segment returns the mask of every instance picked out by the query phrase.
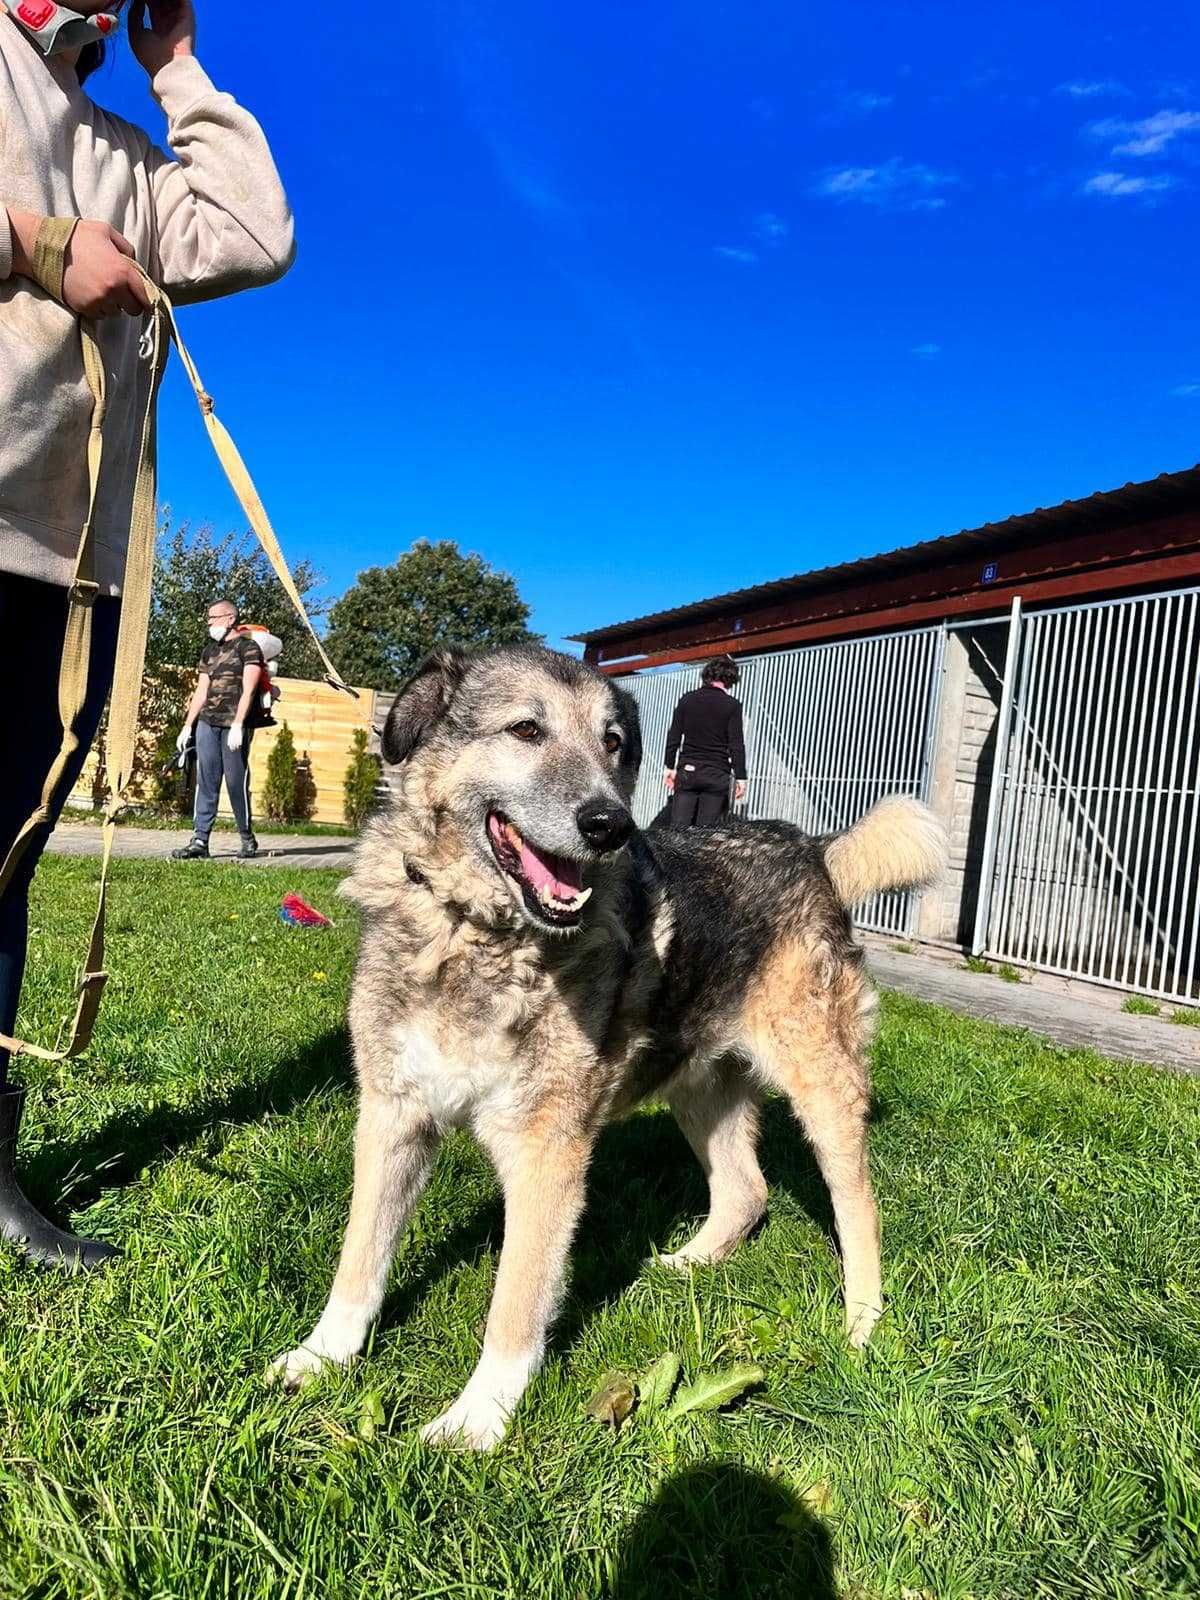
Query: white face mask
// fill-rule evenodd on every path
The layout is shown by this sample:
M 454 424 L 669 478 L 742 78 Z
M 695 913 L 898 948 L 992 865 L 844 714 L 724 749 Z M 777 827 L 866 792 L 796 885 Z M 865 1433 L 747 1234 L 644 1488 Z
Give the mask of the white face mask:
M 116 6 L 109 12 L 85 18 L 70 9 L 47 0 L 22 0 L 10 7 L 9 13 L 20 25 L 37 48 L 48 57 L 70 50 L 76 50 L 111 37 L 117 29 Z
M 220 643 L 225 639 L 231 625 L 210 625 L 208 631 L 211 639 L 215 642 Z

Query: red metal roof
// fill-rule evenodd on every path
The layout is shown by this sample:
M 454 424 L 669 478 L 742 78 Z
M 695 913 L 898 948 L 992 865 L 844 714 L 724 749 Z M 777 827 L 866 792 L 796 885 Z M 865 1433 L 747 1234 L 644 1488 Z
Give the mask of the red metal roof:
M 570 636 L 574 641 L 591 645 L 657 626 L 734 611 L 776 597 L 800 593 L 946 561 L 981 546 L 997 551 L 1076 529 L 1082 524 L 1104 527 L 1136 520 L 1143 521 L 1200 507 L 1200 469 L 1199 465 L 1178 472 L 1162 474 L 1152 480 L 1105 491 L 887 552 L 734 591 Z

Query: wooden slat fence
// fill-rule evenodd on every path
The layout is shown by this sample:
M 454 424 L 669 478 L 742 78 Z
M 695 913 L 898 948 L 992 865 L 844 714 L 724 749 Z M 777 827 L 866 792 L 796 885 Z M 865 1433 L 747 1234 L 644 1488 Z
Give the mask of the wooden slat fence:
M 251 765 L 253 807 L 258 826 L 266 824 L 258 801 L 264 785 L 271 746 L 285 721 L 292 731 L 298 759 L 307 761 L 315 791 L 314 822 L 343 824 L 343 783 L 352 752 L 352 738 L 355 728 L 365 728 L 371 738 L 371 749 L 378 751 L 376 700 L 384 705 L 379 724 L 391 703 L 391 696 L 378 696 L 373 689 L 360 689 L 357 701 L 322 683 L 279 678 L 281 696 L 275 711 L 277 726 L 257 730 L 254 737 Z M 97 758 L 93 753 L 69 801 L 73 805 L 87 808 L 93 805 Z M 151 756 L 157 732 L 148 726 L 143 735 L 147 760 Z M 222 789 L 221 816 L 229 816 L 228 800 Z M 191 687 L 191 681 L 180 694 L 180 710 Z

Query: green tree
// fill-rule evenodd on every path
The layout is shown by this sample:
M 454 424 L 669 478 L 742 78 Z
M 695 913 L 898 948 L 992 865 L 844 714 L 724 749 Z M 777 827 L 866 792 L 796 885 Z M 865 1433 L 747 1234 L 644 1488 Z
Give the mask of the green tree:
M 293 736 L 287 723 L 283 721 L 273 742 L 268 758 L 266 779 L 261 798 L 262 809 L 268 820 L 275 822 L 287 822 L 295 819 L 298 811 L 298 764 Z
M 368 752 L 368 736 L 366 730 L 360 728 L 353 731 L 351 758 L 344 777 L 344 815 L 347 824 L 356 830 L 361 828 L 375 803 L 381 768 L 379 758 Z
M 330 611 L 327 644 L 331 657 L 350 683 L 382 690 L 397 690 L 430 651 L 446 645 L 487 646 L 539 640 L 527 627 L 529 612 L 511 576 L 493 569 L 477 554 L 462 555 L 455 542 L 419 540 L 391 566 L 365 570 Z
M 205 614 L 213 599 L 232 599 L 245 619 L 262 624 L 282 640 L 281 673 L 294 678 L 321 679 L 325 673 L 307 632 L 294 611 L 256 540 L 249 533 L 217 535 L 209 524 L 193 529 L 185 522 L 171 529 L 167 510 L 159 534 L 147 653 L 147 670 L 152 673 L 164 666 L 193 666 L 205 642 Z M 316 620 L 328 609 L 315 593 L 321 578 L 311 563 L 301 560 L 292 573 L 310 615 Z

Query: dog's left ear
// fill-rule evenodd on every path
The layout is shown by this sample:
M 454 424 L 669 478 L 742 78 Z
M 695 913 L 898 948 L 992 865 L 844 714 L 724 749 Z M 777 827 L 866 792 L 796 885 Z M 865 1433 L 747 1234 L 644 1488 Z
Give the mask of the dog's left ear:
M 464 675 L 468 658 L 465 652 L 453 648 L 435 652 L 429 656 L 397 696 L 388 714 L 381 736 L 381 749 L 384 760 L 392 766 L 406 761 L 429 731 L 444 715 Z
M 618 716 L 625 733 L 621 757 L 621 766 L 628 772 L 630 785 L 635 782 L 640 768 L 643 752 L 639 709 L 636 701 L 629 691 L 613 685 L 618 708 Z

